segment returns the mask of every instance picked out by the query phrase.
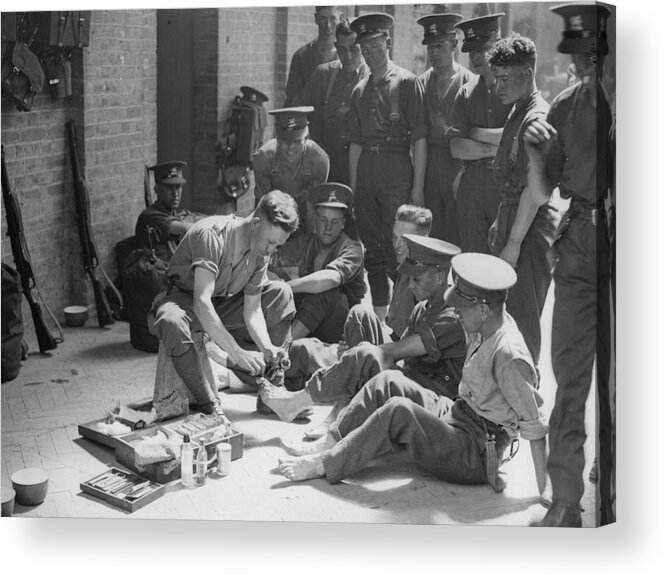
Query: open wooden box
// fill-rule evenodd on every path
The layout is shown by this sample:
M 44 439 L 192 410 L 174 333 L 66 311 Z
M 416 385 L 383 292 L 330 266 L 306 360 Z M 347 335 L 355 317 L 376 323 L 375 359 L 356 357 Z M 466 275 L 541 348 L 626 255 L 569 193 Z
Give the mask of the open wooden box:
M 103 500 L 109 504 L 127 511 L 131 513 L 162 496 L 165 490 L 163 485 L 146 479 L 139 475 L 121 470 L 114 467 L 84 482 L 80 483 L 80 487 L 83 492 Z

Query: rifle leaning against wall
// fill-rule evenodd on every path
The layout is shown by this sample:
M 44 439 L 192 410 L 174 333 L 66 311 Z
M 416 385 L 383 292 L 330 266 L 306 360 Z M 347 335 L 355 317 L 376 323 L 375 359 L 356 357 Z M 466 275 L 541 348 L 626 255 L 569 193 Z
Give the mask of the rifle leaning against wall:
M 5 161 L 4 146 L 1 148 L 1 174 L 2 191 L 12 252 L 16 268 L 20 276 L 23 292 L 29 304 L 37 338 L 40 352 L 44 352 L 55 349 L 64 339 L 60 325 L 45 302 L 38 288 L 31 264 L 31 260 L 24 234 L 22 217 L 19 203 L 10 187 L 8 174 Z M 34 289 L 58 330 L 59 337 L 55 338 L 45 321 L 40 304 L 35 299 L 33 295 Z
M 114 293 L 122 309 L 122 298 L 119 292 L 99 262 L 98 252 L 92 229 L 90 216 L 89 197 L 86 183 L 81 172 L 75 130 L 72 122 L 68 121 L 67 126 L 77 217 L 77 222 L 85 270 L 92 283 L 95 298 L 98 321 L 101 327 L 114 323 L 113 312 L 105 291 L 107 287 Z M 102 286 L 105 281 L 106 286 Z

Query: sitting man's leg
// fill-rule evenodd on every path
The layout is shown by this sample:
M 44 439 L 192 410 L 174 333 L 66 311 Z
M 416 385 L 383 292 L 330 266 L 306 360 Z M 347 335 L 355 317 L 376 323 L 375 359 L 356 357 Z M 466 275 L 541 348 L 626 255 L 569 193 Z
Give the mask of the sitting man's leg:
M 342 338 L 345 320 L 349 311 L 347 297 L 339 287 L 319 294 L 308 294 L 300 295 L 297 304 L 297 312 L 292 325 L 292 331 L 294 339 L 310 336 L 317 338 L 326 343 L 337 343 Z
M 201 364 L 201 360 L 192 338 L 190 319 L 196 318 L 185 302 L 167 301 L 159 306 L 155 313 L 153 330 L 163 344 L 167 355 L 171 357 L 175 371 L 193 395 L 202 412 L 206 414 L 216 413 L 221 414 L 221 410 L 216 392 L 209 382 Z
M 385 340 L 381 322 L 375 312 L 368 307 L 361 304 L 351 308 L 347 317 L 344 327 L 344 339 L 348 347 L 353 347 L 364 341 L 377 345 L 383 344 Z
M 473 438 L 462 429 L 449 425 L 447 414 L 453 402 L 419 386 L 396 371 L 385 371 L 369 382 L 340 416 L 337 429 L 332 429 L 327 439 L 320 444 L 321 452 L 280 460 L 279 471 L 290 480 L 303 480 L 325 475 L 330 483 L 338 482 L 360 470 L 374 458 L 397 447 L 404 447 L 415 461 L 444 480 L 474 482 L 482 483 L 485 479 L 482 461 L 476 451 L 470 449 L 473 445 Z M 458 471 L 461 467 L 464 471 L 461 477 Z
M 264 403 L 278 414 L 280 419 L 287 422 L 291 421 L 306 408 L 313 404 L 322 405 L 345 401 L 353 397 L 370 378 L 382 371 L 393 366 L 391 362 L 387 359 L 381 349 L 368 343 L 363 343 L 344 353 L 337 363 L 331 366 L 317 371 L 309 380 L 302 391 L 292 392 L 266 384 L 261 386 L 259 393 Z
M 325 343 L 316 338 L 301 338 L 293 340 L 289 352 L 290 366 L 285 372 L 285 384 L 288 390 L 293 391 L 302 390 L 306 383 L 317 370 L 333 365 L 338 360 L 337 351 L 337 345 L 333 344 Z

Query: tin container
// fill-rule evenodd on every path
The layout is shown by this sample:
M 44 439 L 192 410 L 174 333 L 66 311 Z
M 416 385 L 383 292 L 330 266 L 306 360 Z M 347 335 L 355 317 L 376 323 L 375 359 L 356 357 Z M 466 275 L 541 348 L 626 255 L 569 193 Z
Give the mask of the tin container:
M 232 446 L 227 442 L 220 442 L 216 448 L 217 463 L 216 474 L 219 476 L 226 476 L 230 474 L 231 460 L 231 456 Z

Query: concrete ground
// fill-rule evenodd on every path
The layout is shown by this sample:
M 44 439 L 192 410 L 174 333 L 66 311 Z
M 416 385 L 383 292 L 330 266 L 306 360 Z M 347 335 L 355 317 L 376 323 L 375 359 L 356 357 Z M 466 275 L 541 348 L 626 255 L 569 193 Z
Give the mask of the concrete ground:
M 523 442 L 517 457 L 502 467 L 508 486 L 502 494 L 496 494 L 487 486 L 462 486 L 442 482 L 409 461 L 402 452 L 376 459 L 364 471 L 335 486 L 322 479 L 299 483 L 287 482 L 276 470 L 277 459 L 285 453 L 279 443 L 279 436 L 300 436 L 310 423 L 282 423 L 275 417 L 260 417 L 255 411 L 255 394 L 221 394 L 226 414 L 244 435 L 244 457 L 233 462 L 230 477 L 210 478 L 205 486 L 187 491 L 177 481 L 169 484 L 163 497 L 131 514 L 132 518 L 388 523 L 504 525 L 526 526 L 546 513 L 539 502 L 528 442 Z M 17 379 L 1 386 L 2 443 L 2 486 L 11 486 L 11 474 L 24 467 L 42 467 L 50 473 L 49 493 L 44 503 L 36 507 L 15 506 L 14 515 L 24 517 L 128 518 L 130 514 L 82 493 L 78 485 L 116 464 L 113 450 L 80 437 L 77 425 L 101 418 L 119 402 L 124 403 L 151 398 L 157 356 L 135 350 L 130 346 L 128 325 L 120 322 L 100 330 L 91 316 L 84 328 L 65 328 L 65 342 L 50 354 L 31 353 Z M 543 358 L 540 365 L 547 415 L 553 404 L 554 384 L 549 358 L 551 311 L 551 297 L 543 317 Z M 595 527 L 596 487 L 588 482 L 582 504 L 584 527 Z M 587 430 L 594 430 L 595 413 L 593 390 L 587 410 Z M 592 438 L 585 447 L 587 459 L 585 480 L 594 454 Z M 311 421 L 316 424 L 326 416 L 327 407 L 317 407 Z

